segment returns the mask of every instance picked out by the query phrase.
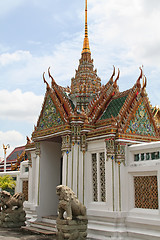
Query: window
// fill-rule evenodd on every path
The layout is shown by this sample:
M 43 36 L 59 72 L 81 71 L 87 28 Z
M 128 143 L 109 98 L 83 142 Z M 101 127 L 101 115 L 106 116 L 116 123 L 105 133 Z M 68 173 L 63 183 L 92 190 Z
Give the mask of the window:
M 134 161 L 139 161 L 139 154 L 135 154 L 134 157 Z
M 146 153 L 146 160 L 150 160 L 150 153 Z
M 157 152 L 145 153 L 134 154 L 134 160 L 135 162 L 139 161 L 152 160 L 160 159 L 160 153 L 158 150 Z
M 135 176 L 134 179 L 135 197 L 135 208 L 153 209 L 158 209 L 158 193 L 157 180 L 157 176 Z
M 144 159 L 144 153 L 141 153 L 141 161 L 145 160 Z
M 29 167 L 25 167 L 25 172 L 28 172 L 29 171 Z
M 101 153 L 93 153 L 92 156 L 92 175 L 93 193 L 93 201 L 96 202 L 100 201 L 101 202 L 105 202 L 106 200 L 106 192 L 105 175 L 105 156 L 104 152 L 99 152 Z

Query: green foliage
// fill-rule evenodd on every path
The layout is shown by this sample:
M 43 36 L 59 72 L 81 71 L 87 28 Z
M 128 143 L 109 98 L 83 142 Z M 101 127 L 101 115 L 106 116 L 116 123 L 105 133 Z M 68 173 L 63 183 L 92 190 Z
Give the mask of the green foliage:
M 0 176 L 0 189 L 1 187 L 3 191 L 4 190 L 7 188 L 13 189 L 16 185 L 16 183 L 10 175 L 2 175 L 4 176 Z

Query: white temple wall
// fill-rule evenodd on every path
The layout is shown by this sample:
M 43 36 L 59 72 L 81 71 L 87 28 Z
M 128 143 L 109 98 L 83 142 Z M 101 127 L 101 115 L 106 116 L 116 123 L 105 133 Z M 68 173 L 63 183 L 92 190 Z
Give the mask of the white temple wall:
M 129 196 L 128 192 L 131 188 L 131 187 L 128 182 L 129 181 L 128 178 L 126 171 L 126 167 L 122 162 L 121 165 L 121 211 L 124 212 L 128 211 L 128 200 L 129 202 L 128 198 Z
M 149 239 L 149 237 L 153 239 L 159 239 L 160 237 L 160 202 L 160 156 L 155 159 L 152 159 L 151 155 L 160 151 L 160 142 L 153 142 L 151 143 L 147 143 L 129 146 L 127 150 L 126 173 L 127 179 L 126 183 L 128 191 L 127 198 L 128 204 L 125 205 L 127 206 L 126 227 L 128 232 L 128 236 L 130 236 L 134 239 L 138 238 L 141 239 Z M 140 194 L 140 189 L 137 193 L 137 181 L 140 186 L 141 192 Z M 153 204 L 153 199 L 158 199 L 158 204 Z M 157 189 L 156 186 L 156 182 L 152 181 L 152 176 L 157 182 Z M 150 155 L 150 159 L 147 159 L 147 155 Z M 136 160 L 136 156 L 139 156 L 139 160 Z M 143 179 L 143 182 L 138 182 L 139 180 Z M 151 188 L 154 188 L 154 192 L 152 192 Z M 137 198 L 141 198 L 139 202 Z M 149 206 L 151 202 L 152 206 Z M 155 191 L 157 194 L 154 195 Z
M 83 171 L 83 154 L 80 148 L 80 145 L 76 143 L 71 147 L 71 151 L 68 153 L 65 152 L 63 155 L 63 185 L 66 185 L 70 187 L 74 192 L 77 196 L 82 203 L 83 201 L 84 191 L 84 187 L 83 180 L 84 182 Z
M 41 142 L 40 147 L 41 151 L 40 160 L 40 176 L 39 199 L 38 216 L 39 218 L 43 216 L 52 215 L 57 215 L 58 197 L 56 194 L 56 186 L 60 184 L 60 180 L 61 162 L 61 145 L 60 143 L 52 142 Z
M 119 165 L 110 159 L 106 163 L 106 179 L 107 203 L 90 201 L 90 196 L 88 196 L 88 207 L 87 212 L 89 221 L 88 226 L 88 237 L 95 239 L 133 239 L 131 240 L 144 239 L 148 240 L 151 239 L 155 240 L 160 239 L 160 191 L 160 142 L 149 143 L 134 145 L 127 147 L 125 165 L 121 162 L 120 169 L 120 179 L 119 176 Z M 95 142 L 94 146 L 92 143 L 88 144 L 88 156 L 97 150 L 97 152 L 102 149 L 102 144 Z M 92 169 L 91 156 L 87 165 L 88 170 Z M 155 199 L 157 199 L 158 203 L 151 206 L 147 206 Z M 140 161 L 135 161 L 135 154 L 139 154 Z M 134 193 L 137 186 L 136 184 L 140 185 L 139 192 Z M 159 151 L 159 157 L 152 159 L 154 154 L 156 155 Z M 114 168 L 114 183 L 112 181 L 112 171 Z M 145 194 L 145 188 L 150 188 L 149 193 Z M 113 194 L 114 196 L 114 212 L 112 206 Z M 91 183 L 87 183 L 87 187 L 93 190 L 91 187 Z M 146 160 L 148 152 L 150 156 L 150 160 Z M 151 191 L 150 185 L 152 185 L 154 192 Z M 108 200 L 108 190 L 110 193 L 110 197 Z M 107 184 L 107 177 L 109 181 L 109 187 Z M 158 196 L 154 194 L 157 190 Z M 112 190 L 113 186 L 114 185 L 114 194 Z M 151 201 L 147 200 L 148 195 Z M 144 180 L 144 189 L 142 186 Z M 121 183 L 119 186 L 119 179 Z M 110 204 L 108 201 L 111 199 Z M 90 172 L 90 173 L 92 177 L 92 172 Z M 155 183 L 157 178 L 157 184 Z M 140 201 L 137 201 L 138 197 Z M 146 200 L 142 198 L 146 198 Z

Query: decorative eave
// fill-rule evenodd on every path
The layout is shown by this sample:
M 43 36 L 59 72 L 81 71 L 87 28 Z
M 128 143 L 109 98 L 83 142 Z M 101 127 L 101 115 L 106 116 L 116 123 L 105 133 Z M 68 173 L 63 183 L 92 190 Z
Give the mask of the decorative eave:
M 72 108 L 68 98 L 64 93 L 64 88 L 59 86 L 55 81 L 50 72 L 50 66 L 48 69 L 48 74 L 52 81 L 52 88 L 54 91 L 56 96 L 59 100 L 60 103 L 63 108 L 64 112 L 65 112 L 67 117 L 69 117 L 72 113 Z M 68 86 L 68 90 L 66 89 L 68 91 L 70 90 Z
M 93 138 L 99 139 L 99 138 L 103 139 L 101 138 L 105 139 L 107 135 L 112 134 L 114 134 L 115 135 L 117 131 L 117 130 L 116 126 L 115 128 L 111 128 L 110 126 L 105 126 L 107 127 L 102 127 L 94 129 L 89 132 L 88 131 L 87 138 L 88 141 L 93 140 Z
M 157 136 L 147 136 L 143 135 L 131 134 L 121 133 L 117 133 L 116 135 L 116 139 L 119 139 L 127 141 L 127 139 L 129 143 L 130 139 L 132 141 L 147 142 L 156 141 L 160 141 L 160 136 L 158 139 Z
M 66 134 L 66 132 L 70 133 L 70 126 L 69 124 L 65 124 L 65 125 L 58 126 L 42 130 L 36 131 L 35 130 L 32 134 L 32 137 L 33 141 L 39 141 L 49 138 L 51 138 L 59 136 L 64 136 L 62 135 Z
M 31 143 L 27 143 L 25 146 L 25 149 L 26 153 L 30 151 L 34 151 L 36 149 L 35 142 L 29 142 Z

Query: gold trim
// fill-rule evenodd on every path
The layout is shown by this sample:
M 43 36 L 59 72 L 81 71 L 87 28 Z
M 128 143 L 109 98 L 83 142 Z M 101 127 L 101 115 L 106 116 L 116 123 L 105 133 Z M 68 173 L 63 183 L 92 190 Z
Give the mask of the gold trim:
M 89 45 L 88 33 L 88 29 L 87 14 L 87 0 L 85 0 L 85 36 L 83 46 L 82 54 L 85 53 L 91 53 Z

